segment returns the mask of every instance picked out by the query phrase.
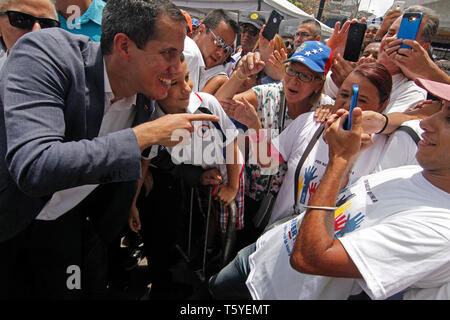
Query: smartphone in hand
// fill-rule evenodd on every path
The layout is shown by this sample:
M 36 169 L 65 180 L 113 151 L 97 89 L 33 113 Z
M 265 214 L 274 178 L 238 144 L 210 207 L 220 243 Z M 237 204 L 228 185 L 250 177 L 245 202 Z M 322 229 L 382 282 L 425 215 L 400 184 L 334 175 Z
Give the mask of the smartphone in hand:
M 398 31 L 397 38 L 400 39 L 406 39 L 415 40 L 423 17 L 423 13 L 419 12 L 407 12 L 403 14 L 401 23 Z M 402 43 L 400 48 L 406 48 L 411 49 L 410 47 Z
M 284 17 L 279 13 L 275 10 L 273 10 L 270 15 L 269 19 L 267 21 L 266 25 L 262 34 L 268 41 L 272 40 L 277 32 L 278 34 L 280 24 Z
M 392 10 L 398 10 L 403 11 L 405 8 L 405 1 L 394 1 L 392 6 L 391 9 Z
M 359 86 L 357 85 L 353 85 L 352 90 L 352 96 L 350 105 L 349 114 L 345 123 L 344 124 L 344 129 L 349 130 L 351 129 L 352 114 L 353 110 L 357 105 L 358 96 L 359 90 Z
M 358 61 L 360 55 L 365 33 L 368 26 L 364 23 L 351 23 L 349 29 L 345 49 L 343 57 L 346 60 L 355 62 Z

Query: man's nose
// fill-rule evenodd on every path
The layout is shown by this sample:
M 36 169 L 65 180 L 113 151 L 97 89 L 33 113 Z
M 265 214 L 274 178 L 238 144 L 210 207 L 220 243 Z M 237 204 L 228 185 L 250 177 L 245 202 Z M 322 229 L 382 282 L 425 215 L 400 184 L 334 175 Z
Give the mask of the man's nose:
M 31 31 L 35 31 L 40 30 L 42 29 L 38 21 L 35 21 L 31 30 Z

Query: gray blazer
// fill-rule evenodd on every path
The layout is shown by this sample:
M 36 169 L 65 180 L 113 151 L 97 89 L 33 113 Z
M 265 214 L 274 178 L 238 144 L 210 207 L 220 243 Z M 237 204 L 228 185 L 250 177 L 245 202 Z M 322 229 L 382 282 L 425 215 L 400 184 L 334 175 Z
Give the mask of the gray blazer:
M 88 198 L 102 210 L 96 216 L 100 220 L 99 227 L 105 238 L 111 238 L 125 223 L 141 171 L 139 147 L 135 136 L 131 129 L 122 130 L 103 137 L 97 137 L 102 120 L 104 108 L 104 86 L 103 57 L 98 43 L 90 41 L 88 37 L 74 35 L 56 27 L 23 35 L 12 49 L 0 77 L 0 242 L 11 238 L 31 223 L 54 192 L 73 187 L 88 184 L 103 184 Z M 134 125 L 148 121 L 153 110 L 153 104 L 142 95 L 138 95 L 136 116 Z

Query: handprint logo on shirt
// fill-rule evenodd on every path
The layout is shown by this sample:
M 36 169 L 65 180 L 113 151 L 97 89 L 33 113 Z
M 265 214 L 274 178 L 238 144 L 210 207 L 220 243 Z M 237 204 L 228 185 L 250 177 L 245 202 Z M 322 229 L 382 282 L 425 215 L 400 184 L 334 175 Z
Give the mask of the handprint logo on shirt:
M 335 238 L 339 238 L 345 235 L 346 233 L 351 232 L 357 229 L 360 225 L 364 219 L 364 215 L 360 212 L 355 216 L 353 217 L 349 214 L 347 218 L 347 221 L 344 227 L 339 231 L 335 233 Z
M 309 193 L 308 202 L 309 203 L 312 197 L 312 196 L 316 190 L 318 185 L 318 183 L 316 182 L 312 183 L 311 183 L 308 188 Z
M 303 183 L 303 178 L 301 175 L 298 179 L 298 190 L 302 190 L 303 189 L 305 185 Z M 300 201 L 299 200 L 299 194 L 297 194 L 297 197 L 296 202 Z
M 304 204 L 305 203 L 307 194 L 309 189 L 309 185 L 312 181 L 318 177 L 315 173 L 317 170 L 318 169 L 313 166 L 309 166 L 305 171 L 304 180 L 304 185 L 302 189 L 300 200 L 300 203 Z

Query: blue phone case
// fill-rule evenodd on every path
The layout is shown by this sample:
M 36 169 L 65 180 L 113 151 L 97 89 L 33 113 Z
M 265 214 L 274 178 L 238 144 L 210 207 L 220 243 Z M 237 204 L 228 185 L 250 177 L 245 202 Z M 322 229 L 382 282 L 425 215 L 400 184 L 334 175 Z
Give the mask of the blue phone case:
M 417 35 L 422 18 L 423 14 L 419 12 L 406 12 L 403 16 L 398 32 L 397 37 L 399 39 L 406 39 L 415 40 Z M 402 43 L 400 48 L 406 48 L 410 49 L 410 47 Z
M 346 125 L 346 130 L 350 130 L 351 128 L 352 113 L 354 108 L 356 107 L 357 103 L 359 88 L 359 86 L 357 85 L 353 85 L 352 90 L 353 88 L 353 92 L 351 100 L 348 118 Z

